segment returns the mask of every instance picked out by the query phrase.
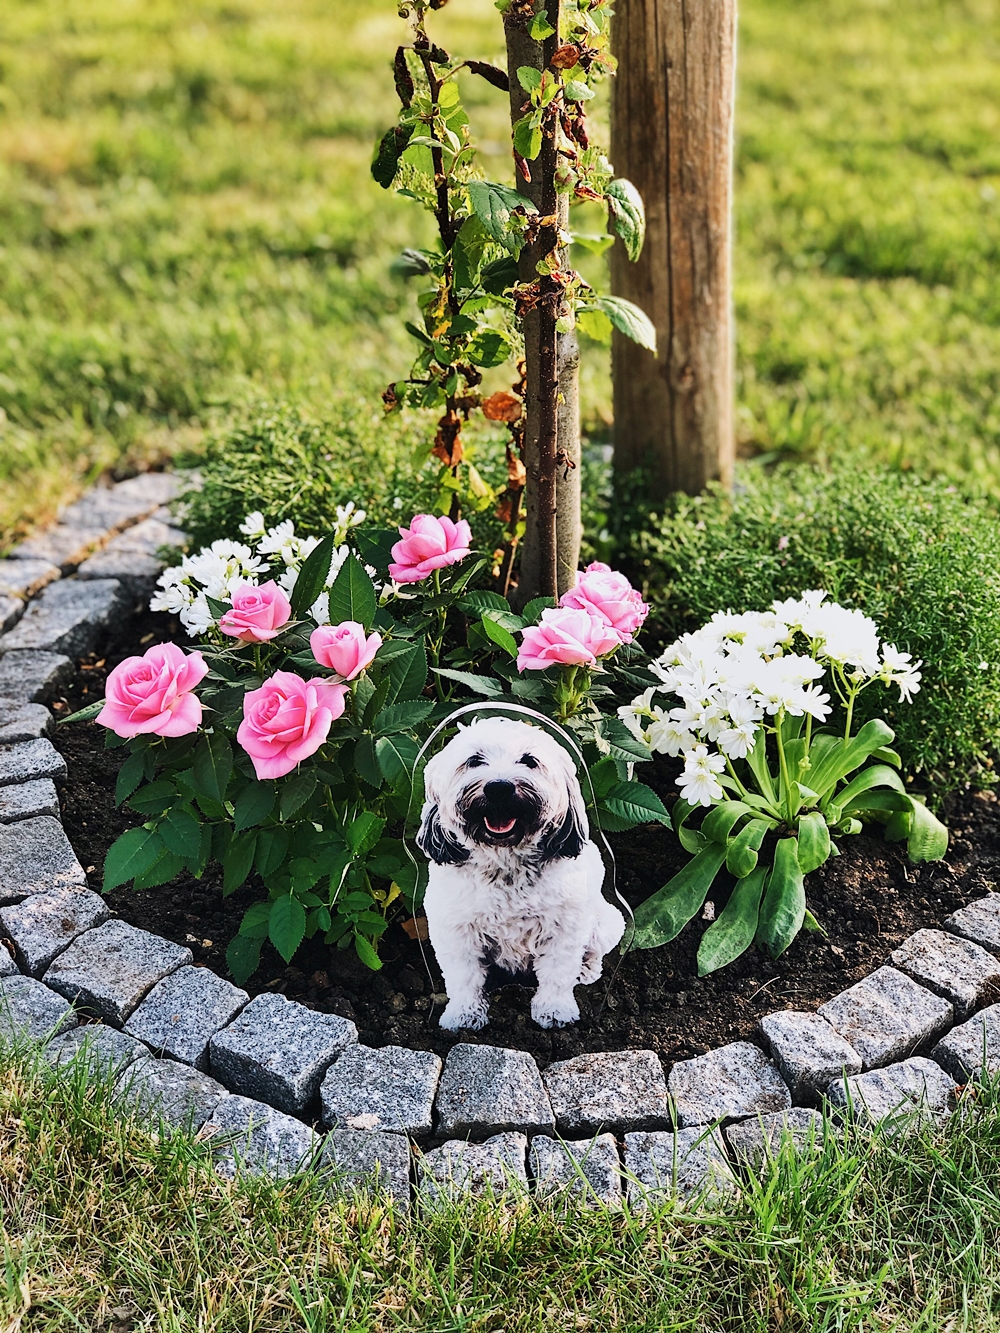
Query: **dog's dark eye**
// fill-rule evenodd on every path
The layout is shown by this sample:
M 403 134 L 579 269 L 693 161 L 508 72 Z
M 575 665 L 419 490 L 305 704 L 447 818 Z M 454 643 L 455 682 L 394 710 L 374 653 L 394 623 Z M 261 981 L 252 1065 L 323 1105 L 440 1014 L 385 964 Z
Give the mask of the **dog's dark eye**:
M 529 753 L 524 753 L 518 761 L 520 765 L 524 766 L 530 769 L 536 769 L 538 766 L 538 761 Z
M 485 766 L 486 762 L 485 758 L 480 752 L 471 756 L 466 762 L 466 768 L 475 768 Z

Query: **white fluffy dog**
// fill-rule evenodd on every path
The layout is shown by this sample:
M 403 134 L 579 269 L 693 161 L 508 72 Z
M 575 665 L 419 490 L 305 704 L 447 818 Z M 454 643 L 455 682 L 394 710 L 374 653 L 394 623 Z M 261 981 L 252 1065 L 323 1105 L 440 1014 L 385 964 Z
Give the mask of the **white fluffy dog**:
M 465 726 L 426 766 L 422 820 L 417 842 L 432 863 L 424 902 L 430 938 L 444 978 L 449 1001 L 439 1022 L 445 1029 L 481 1028 L 489 1021 L 485 979 L 491 962 L 511 972 L 533 972 L 538 985 L 531 1006 L 532 1018 L 543 1028 L 566 1025 L 580 1019 L 573 988 L 601 977 L 604 955 L 620 941 L 626 927 L 622 914 L 602 897 L 604 869 L 599 850 L 589 839 L 586 811 L 574 765 L 567 751 L 545 730 L 517 721 L 495 718 Z

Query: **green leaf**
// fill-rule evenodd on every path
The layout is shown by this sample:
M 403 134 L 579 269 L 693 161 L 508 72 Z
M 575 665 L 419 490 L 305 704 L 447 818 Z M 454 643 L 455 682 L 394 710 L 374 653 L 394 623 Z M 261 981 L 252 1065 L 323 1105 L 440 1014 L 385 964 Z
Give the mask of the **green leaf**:
M 712 884 L 725 858 L 726 848 L 718 843 L 709 843 L 669 881 L 636 909 L 634 944 L 636 948 L 652 948 L 672 941 L 702 907 Z
M 629 761 L 648 761 L 651 757 L 651 752 L 644 742 L 635 737 L 618 717 L 604 716 L 599 725 L 600 735 L 608 745 L 612 757 Z
M 599 802 L 598 811 L 602 827 L 608 828 L 607 815 L 618 821 L 621 827 L 610 831 L 621 831 L 638 825 L 655 822 L 671 827 L 670 816 L 659 797 L 645 784 L 632 780 L 615 784 Z
M 377 686 L 365 705 L 362 718 L 362 726 L 370 728 L 375 718 L 385 705 L 392 683 L 387 675 Z
M 231 940 L 226 952 L 226 962 L 230 972 L 238 986 L 243 986 L 256 971 L 260 963 L 260 957 L 263 940 L 238 934 Z
M 268 933 L 271 910 L 271 902 L 258 902 L 251 905 L 244 914 L 239 930 L 240 934 L 262 940 L 266 938 Z
M 594 299 L 593 307 L 604 313 L 615 327 L 624 335 L 642 347 L 655 353 L 657 349 L 656 331 L 652 321 L 639 307 L 621 297 L 609 296 L 601 296 Z
M 202 826 L 190 809 L 183 806 L 175 806 L 158 826 L 157 831 L 163 842 L 170 852 L 186 860 L 197 862 L 201 848 Z
M 864 806 L 864 794 L 874 788 L 889 788 L 899 792 L 905 792 L 905 786 L 896 770 L 884 764 L 876 764 L 857 775 L 846 787 L 836 794 L 835 803 L 840 810 L 847 810 L 856 805 Z
M 354 750 L 354 765 L 359 776 L 371 786 L 377 789 L 382 785 L 382 774 L 377 762 L 375 744 L 375 739 L 370 735 L 364 735 L 358 741 Z
M 830 854 L 831 841 L 826 820 L 821 812 L 813 811 L 799 819 L 797 837 L 798 843 L 797 860 L 803 875 L 810 873 L 825 863 Z
M 631 182 L 623 178 L 615 178 L 606 186 L 605 194 L 613 227 L 624 243 L 629 261 L 636 262 L 643 247 L 646 226 L 643 202 L 640 194 Z
M 581 102 L 593 99 L 596 94 L 584 80 L 568 80 L 564 86 L 564 94 L 567 100 L 575 102 Z
M 373 729 L 380 736 L 413 729 L 426 720 L 433 711 L 435 706 L 432 700 L 418 699 L 389 705 L 381 710 L 374 720 Z
M 234 835 L 230 841 L 223 862 L 224 871 L 223 884 L 223 895 L 228 896 L 244 883 L 253 866 L 258 834 L 247 832 Z
M 220 731 L 214 731 L 204 736 L 194 752 L 193 767 L 193 776 L 198 793 L 219 804 L 223 804 L 232 768 L 232 752 L 228 738 Z
M 418 743 L 404 734 L 391 736 L 380 736 L 375 743 L 376 760 L 380 771 L 390 785 L 395 786 L 403 777 L 410 778 L 413 772 L 419 750 Z
M 468 181 L 467 186 L 470 203 L 475 214 L 494 241 L 510 249 L 511 213 L 520 208 L 529 215 L 538 211 L 531 201 L 508 186 L 486 181 Z
M 280 787 L 279 806 L 280 816 L 283 821 L 287 821 L 299 811 L 312 795 L 315 790 L 318 779 L 315 771 L 306 771 L 292 776 Z
M 355 949 L 358 957 L 369 969 L 376 971 L 381 969 L 382 963 L 375 949 L 369 940 L 359 932 L 354 932 L 354 939 Z
M 503 331 L 490 328 L 482 330 L 469 342 L 466 353 L 468 358 L 474 365 L 489 369 L 499 366 L 511 355 L 512 347 L 510 340 Z
M 335 548 L 334 534 L 328 534 L 306 559 L 299 572 L 291 594 L 290 601 L 293 616 L 298 619 L 305 614 L 321 594 L 328 582 L 332 558 Z
M 400 539 L 398 530 L 371 528 L 365 526 L 352 530 L 352 537 L 359 556 L 363 563 L 370 565 L 382 575 L 386 575 L 391 558 L 391 548 Z
M 396 175 L 400 158 L 405 150 L 414 131 L 415 126 L 403 126 L 397 125 L 387 131 L 379 142 L 371 168 L 372 176 L 381 187 L 388 190 L 392 185 Z
M 329 593 L 329 616 L 331 624 L 336 625 L 346 621 L 353 621 L 361 624 L 369 631 L 378 607 L 378 599 L 371 579 L 364 567 L 352 552 L 348 556 L 337 575 Z
M 346 830 L 347 842 L 354 856 L 360 858 L 377 843 L 387 820 L 376 815 L 371 811 L 362 811 Z
M 286 827 L 262 829 L 257 837 L 257 845 L 255 855 L 255 869 L 266 882 L 280 867 L 284 861 L 290 841 L 290 830 Z
M 739 880 L 751 875 L 757 866 L 759 849 L 768 830 L 775 826 L 772 820 L 756 818 L 750 820 L 736 836 L 728 842 L 726 861 L 727 870 Z
M 534 67 L 522 66 L 517 69 L 517 79 L 523 89 L 530 94 L 540 88 L 542 80 L 542 74 L 540 70 Z M 529 32 L 535 40 L 543 40 L 532 32 L 532 28 L 540 22 L 548 28 L 547 37 L 554 31 L 548 23 L 542 11 L 534 17 Z
M 546 12 L 542 10 L 535 14 L 528 28 L 529 35 L 535 42 L 541 42 L 554 35 L 556 30 L 548 20 Z M 537 87 L 541 81 L 541 77 L 538 71 L 523 67 L 517 71 L 523 87 L 531 91 L 529 85 L 524 82 L 522 75 L 530 72 L 538 75 L 538 83 L 532 86 Z
M 259 825 L 272 812 L 277 790 L 272 782 L 251 781 L 239 794 L 234 803 L 234 827 L 237 832 Z
M 731 963 L 749 948 L 753 942 L 757 928 L 761 900 L 768 871 L 767 866 L 759 866 L 738 882 L 721 914 L 707 929 L 699 947 L 697 958 L 699 976 L 705 976 Z
M 504 651 L 512 658 L 516 658 L 518 654 L 517 645 L 511 633 L 491 617 L 484 615 L 481 621 L 481 625 L 487 637 Z
M 129 808 L 140 814 L 157 816 L 162 814 L 182 798 L 173 783 L 166 779 L 160 779 L 141 788 L 128 798 L 127 803 Z
M 116 805 L 121 805 L 136 789 L 143 778 L 145 761 L 145 752 L 130 753 L 119 770 L 116 781 L 115 800 Z
M 725 844 L 737 823 L 745 816 L 753 813 L 749 806 L 738 800 L 727 800 L 720 803 L 708 811 L 701 824 L 701 832 L 709 840 Z
M 518 281 L 517 261 L 508 253 L 501 258 L 485 264 L 480 275 L 480 282 L 485 292 L 491 295 L 498 296 L 505 295 Z
M 557 605 L 556 598 L 546 597 L 537 597 L 526 603 L 521 612 L 521 617 L 525 624 L 534 624 L 539 622 L 542 612 L 547 609 L 554 609 Z
M 388 673 L 390 685 L 386 698 L 386 704 L 419 699 L 428 679 L 428 666 L 426 652 L 422 643 L 408 645 L 408 652 L 395 657 L 388 663 Z
M 577 328 L 595 341 L 604 345 L 610 343 L 612 334 L 613 326 L 608 316 L 601 311 L 591 307 L 580 309 L 577 313 L 576 320 Z
M 902 761 L 900 755 L 894 750 L 888 747 L 881 747 L 873 752 L 871 757 L 881 762 L 889 764 L 899 770 L 902 765 Z
M 839 781 L 863 763 L 878 749 L 883 747 L 894 739 L 894 732 L 880 719 L 870 719 L 846 745 L 842 740 L 826 748 L 819 762 L 814 763 L 809 772 L 810 785 L 825 797 Z
M 279 898 L 271 904 L 268 935 L 272 943 L 286 963 L 290 963 L 305 935 L 306 921 L 305 908 L 294 895 L 288 894 Z
M 435 673 L 464 685 L 475 694 L 490 698 L 498 698 L 504 695 L 503 683 L 494 678 L 474 673 L 444 668 L 435 668 Z
M 532 112 L 515 122 L 513 126 L 513 147 L 525 160 L 532 161 L 537 157 L 540 151 L 542 142 L 542 133 L 536 113 Z
M 160 851 L 154 864 L 144 872 L 135 876 L 132 887 L 137 890 L 155 887 L 173 880 L 185 867 L 185 860 L 161 845 Z
M 158 859 L 163 849 L 163 844 L 156 833 L 142 828 L 133 828 L 120 835 L 109 849 L 105 862 L 104 870 L 103 891 L 108 892 L 150 869 Z
M 913 797 L 911 801 L 912 807 L 912 823 L 908 838 L 907 851 L 909 858 L 915 862 L 922 862 L 940 860 L 946 855 L 948 844 L 948 830 L 919 799 Z
M 802 925 L 805 912 L 805 900 L 802 871 L 797 860 L 797 839 L 788 837 L 779 840 L 775 850 L 774 862 L 760 914 L 756 939 L 772 959 L 779 957 L 796 937 Z
M 62 726 L 66 724 L 93 720 L 100 712 L 104 708 L 105 700 L 101 699 L 85 706 L 85 707 L 65 717 L 57 719 L 57 726 Z

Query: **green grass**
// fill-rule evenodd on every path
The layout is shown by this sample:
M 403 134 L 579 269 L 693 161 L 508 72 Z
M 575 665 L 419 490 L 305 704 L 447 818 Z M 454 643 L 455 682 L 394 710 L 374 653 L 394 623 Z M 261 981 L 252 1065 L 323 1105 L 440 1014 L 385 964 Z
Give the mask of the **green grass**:
M 383 1333 L 411 1328 L 436 1333 L 537 1333 L 612 1329 L 628 1333 L 945 1333 L 990 1333 L 1000 1327 L 1000 1101 L 994 1088 L 972 1103 L 966 1119 L 911 1139 L 853 1138 L 800 1160 L 786 1153 L 766 1178 L 724 1209 L 683 1213 L 668 1208 L 644 1215 L 497 1209 L 486 1202 L 407 1222 L 376 1202 L 330 1201 L 308 1177 L 277 1187 L 261 1181 L 235 1186 L 216 1178 L 200 1146 L 178 1136 L 157 1140 L 107 1114 L 104 1101 L 78 1077 L 58 1079 L 6 1054 L 0 1061 L 0 1329 L 30 1333 L 100 1330 L 189 1333 Z
M 203 427 L 225 416 L 251 391 L 281 394 L 328 413 L 341 393 L 377 407 L 377 389 L 410 360 L 400 318 L 414 293 L 387 272 L 400 247 L 427 238 L 426 221 L 414 205 L 380 191 L 367 174 L 372 141 L 392 116 L 390 50 L 404 29 L 390 0 L 289 0 L 278 6 L 255 0 L 8 0 L 0 27 L 0 408 L 0 542 L 47 513 L 100 467 L 130 467 L 196 442 Z M 986 0 L 747 0 L 741 11 L 736 264 L 741 439 L 745 450 L 861 456 L 938 472 L 1000 497 L 1000 282 L 999 7 Z M 490 0 L 453 0 L 433 21 L 434 33 L 455 52 L 498 57 L 501 26 Z M 490 173 L 504 172 L 504 98 L 479 80 L 466 87 Z M 592 432 L 606 431 L 610 413 L 606 353 L 591 345 L 584 360 L 585 418 Z

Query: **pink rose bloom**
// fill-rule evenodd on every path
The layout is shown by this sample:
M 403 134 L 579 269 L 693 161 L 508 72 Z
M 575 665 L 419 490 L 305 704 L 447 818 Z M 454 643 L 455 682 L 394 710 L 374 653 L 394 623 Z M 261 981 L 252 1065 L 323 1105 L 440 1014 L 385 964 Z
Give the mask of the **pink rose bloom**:
M 105 703 L 96 720 L 123 738 L 131 738 L 141 734 L 153 734 L 168 737 L 184 736 L 197 731 L 202 717 L 202 703 L 192 691 L 210 669 L 199 651 L 187 654 L 174 644 L 166 643 L 149 648 L 144 655 L 127 658 L 110 672 L 106 684 Z
M 237 739 L 252 761 L 258 780 L 273 779 L 286 775 L 302 760 L 315 753 L 326 740 L 333 722 L 344 714 L 347 686 L 316 679 L 306 681 L 294 673 L 277 671 L 258 689 L 247 693 L 244 699 L 244 719 L 237 732 Z
M 348 621 L 336 626 L 322 626 L 313 631 L 310 637 L 310 646 L 314 657 L 322 665 L 331 669 L 344 681 L 351 681 L 370 665 L 382 643 L 382 636 L 375 631 L 367 637 L 364 627 L 356 622 Z
M 471 531 L 467 520 L 461 520 L 456 524 L 446 517 L 418 514 L 413 518 L 409 529 L 400 527 L 399 532 L 403 539 L 392 547 L 393 562 L 389 566 L 389 573 L 396 583 L 415 583 L 427 578 L 435 571 L 463 560 L 471 551 Z
M 623 642 L 628 643 L 641 626 L 649 612 L 649 606 L 643 602 L 638 591 L 633 588 L 625 576 L 611 570 L 609 566 L 601 562 L 593 562 L 582 574 L 578 574 L 576 586 L 564 593 L 559 606 L 585 610 L 597 616 L 617 632 Z
M 540 625 L 525 628 L 522 632 L 522 641 L 517 660 L 518 671 L 543 670 L 553 665 L 594 665 L 598 657 L 621 645 L 620 636 L 602 620 L 586 611 L 572 608 L 556 608 L 543 611 Z
M 279 586 L 272 580 L 259 586 L 245 585 L 235 590 L 232 596 L 232 609 L 224 614 L 219 624 L 223 633 L 247 643 L 260 643 L 274 639 L 291 617 L 291 608 L 288 598 Z

